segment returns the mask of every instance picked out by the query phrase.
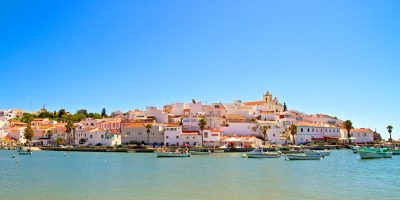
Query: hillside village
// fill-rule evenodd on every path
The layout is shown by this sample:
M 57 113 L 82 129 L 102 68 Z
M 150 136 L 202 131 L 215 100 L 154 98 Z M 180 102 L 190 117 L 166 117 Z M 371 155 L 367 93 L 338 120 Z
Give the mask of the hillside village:
M 346 142 L 348 134 L 342 127 L 343 120 L 324 114 L 306 114 L 288 109 L 285 103 L 281 102 L 269 92 L 265 92 L 258 101 L 244 102 L 238 100 L 231 103 L 214 103 L 210 105 L 206 105 L 201 102 L 194 101 L 187 103 L 175 103 L 166 105 L 161 108 L 153 107 L 148 107 L 144 110 L 133 110 L 126 112 L 113 112 L 109 117 L 105 113 L 97 114 L 81 112 L 78 118 L 65 110 L 49 114 L 62 117 L 57 119 L 42 116 L 48 116 L 49 112 L 44 108 L 37 112 L 29 113 L 22 110 L 0 110 L 0 139 L 2 144 L 17 143 L 25 143 L 24 131 L 30 125 L 34 133 L 31 141 L 33 145 L 42 146 L 70 145 L 75 146 L 114 146 L 130 144 L 161 146 L 196 146 L 217 147 L 227 145 L 231 145 L 239 147 L 254 147 L 261 146 L 265 142 L 271 144 L 338 144 Z M 367 128 L 355 128 L 350 131 L 355 143 L 369 143 L 374 142 L 374 131 Z M 294 135 L 288 130 L 291 125 L 296 125 L 297 130 Z M 24 119 L 29 115 L 31 119 Z

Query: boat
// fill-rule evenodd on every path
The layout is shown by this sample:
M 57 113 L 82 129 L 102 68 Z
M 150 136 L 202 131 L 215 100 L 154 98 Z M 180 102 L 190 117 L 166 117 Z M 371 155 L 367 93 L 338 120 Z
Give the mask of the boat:
M 331 152 L 330 150 L 326 149 L 324 150 L 316 150 L 316 152 L 320 154 L 320 155 L 324 157 L 329 156 L 330 156 Z
M 213 153 L 224 153 L 226 151 L 224 150 L 212 150 Z
M 18 147 L 17 150 L 19 155 L 31 155 L 32 154 L 32 150 L 30 148 L 24 147 Z
M 358 146 L 351 146 L 350 148 L 354 154 L 358 153 L 358 150 L 361 148 Z
M 281 156 L 281 153 L 279 152 L 263 152 L 265 151 L 261 148 L 256 148 L 258 149 L 255 149 L 245 154 L 245 157 L 250 158 L 277 158 Z
M 211 153 L 211 151 L 190 151 L 189 153 L 192 155 L 210 155 Z
M 315 151 L 311 150 L 303 150 L 305 151 L 301 154 L 289 154 L 285 155 L 287 160 L 320 160 L 322 158 L 321 154 Z
M 359 154 L 361 159 L 366 159 L 383 158 L 392 158 L 393 152 L 390 150 L 386 148 L 384 148 L 374 149 L 365 147 L 358 150 L 358 154 Z
M 393 149 L 392 152 L 393 155 L 400 155 L 400 149 Z
M 177 149 L 176 151 L 168 151 L 164 150 L 160 151 L 155 151 L 154 154 L 156 157 L 189 157 L 192 155 L 187 151 L 189 150 L 181 150 Z

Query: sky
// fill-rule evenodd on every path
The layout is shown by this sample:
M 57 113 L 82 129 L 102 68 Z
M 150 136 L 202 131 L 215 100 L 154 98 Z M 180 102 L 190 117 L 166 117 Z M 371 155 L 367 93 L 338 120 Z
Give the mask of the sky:
M 394 125 L 393 138 L 400 138 L 400 91 L 399 87 L 400 67 L 400 2 L 371 0 L 335 1 L 274 1 L 196 0 L 190 1 L 118 0 L 114 1 L 98 0 L 57 0 L 45 1 L 1 0 L 0 5 L 0 76 L 2 80 L 0 94 L 0 109 L 10 109 L 19 108 L 33 112 L 44 106 L 51 111 L 63 108 L 73 111 L 83 108 L 99 113 L 104 106 L 108 112 L 115 110 L 127 111 L 136 108 L 143 109 L 147 106 L 161 106 L 168 103 L 189 102 L 193 99 L 206 103 L 221 102 L 229 103 L 235 100 L 252 101 L 261 99 L 263 94 L 268 90 L 289 108 L 311 114 L 322 113 L 352 120 L 355 126 L 376 129 L 387 139 L 386 125 Z

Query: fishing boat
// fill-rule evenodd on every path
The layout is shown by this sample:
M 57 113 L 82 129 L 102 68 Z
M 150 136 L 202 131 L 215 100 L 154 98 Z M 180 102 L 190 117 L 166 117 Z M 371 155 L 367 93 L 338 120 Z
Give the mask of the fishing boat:
M 331 152 L 330 150 L 326 149 L 324 150 L 316 150 L 316 152 L 320 154 L 320 155 L 324 157 L 329 156 L 330 156 Z
M 393 153 L 392 151 L 387 149 L 388 148 L 384 148 L 374 149 L 365 147 L 358 150 L 358 154 L 359 154 L 361 159 L 366 159 L 383 158 L 392 158 Z
M 301 154 L 289 154 L 285 155 L 287 160 L 320 160 L 322 158 L 321 154 L 315 151 L 311 150 L 303 150 L 305 151 Z
M 261 148 L 256 148 L 258 149 L 255 149 L 245 154 L 245 157 L 250 158 L 277 158 L 281 156 L 281 153 L 279 152 L 263 152 L 265 151 Z
M 177 149 L 176 151 L 160 150 L 162 151 L 155 151 L 154 154 L 156 157 L 190 157 L 191 155 L 186 149 L 184 150 Z
M 394 155 L 400 155 L 400 149 L 396 149 L 398 148 L 394 149 L 393 148 L 392 153 Z
M 211 153 L 211 151 L 190 151 L 189 153 L 192 155 L 210 155 Z
M 32 154 L 32 150 L 29 148 L 21 146 L 22 147 L 18 147 L 17 150 L 19 155 L 30 155 Z
M 358 150 L 361 148 L 358 146 L 351 146 L 350 148 L 354 154 L 358 153 Z

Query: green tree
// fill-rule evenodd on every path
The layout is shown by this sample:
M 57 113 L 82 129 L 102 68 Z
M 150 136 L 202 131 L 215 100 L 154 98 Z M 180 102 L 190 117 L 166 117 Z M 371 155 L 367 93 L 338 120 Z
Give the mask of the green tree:
M 36 117 L 37 119 L 37 116 L 33 114 L 29 113 L 23 113 L 23 115 L 20 121 L 25 123 L 30 124 L 32 120 L 33 121 Z
M 287 111 L 287 106 L 285 102 L 284 101 L 283 110 L 283 111 Z
M 347 132 L 347 137 L 349 141 L 349 144 L 353 143 L 351 141 L 351 129 L 353 129 L 354 128 L 351 120 L 347 120 L 343 122 L 343 127 Z
M 201 146 L 203 146 L 204 140 L 204 136 L 203 132 L 204 134 L 204 130 L 207 124 L 207 122 L 205 118 L 200 118 L 198 122 L 198 125 L 201 132 L 201 142 L 202 140 Z
M 65 126 L 68 138 L 68 144 L 71 144 L 71 133 L 75 128 L 75 127 L 72 121 L 68 121 L 66 125 Z
M 106 109 L 104 107 L 101 112 L 101 116 L 103 117 L 107 117 Z
M 53 131 L 52 130 L 48 130 L 47 133 L 47 137 L 50 138 L 51 138 L 52 134 L 53 136 Z
M 268 136 L 267 132 L 270 127 L 266 125 L 261 127 L 263 136 L 263 138 L 264 146 L 266 143 L 267 140 L 268 142 Z
M 34 136 L 34 131 L 29 123 L 28 125 L 24 130 L 24 137 L 27 141 L 29 145 L 32 140 Z
M 62 137 L 58 137 L 55 141 L 57 145 L 62 145 L 64 143 L 64 139 Z
M 58 112 L 58 118 L 62 118 L 64 114 L 65 116 L 66 114 L 66 113 L 65 109 L 60 109 Z
M 78 110 L 76 114 L 81 114 L 86 116 L 87 118 L 88 114 L 88 111 L 85 109 L 81 109 L 79 110 Z
M 147 144 L 149 144 L 149 140 L 151 129 L 153 126 L 152 124 L 147 124 L 145 125 L 147 136 Z
M 392 133 L 391 135 L 393 127 L 392 125 L 388 125 L 387 128 L 390 138 L 389 136 L 389 142 L 392 142 Z
M 288 130 L 293 139 L 293 144 L 296 144 L 295 135 L 296 137 L 297 131 L 297 126 L 294 124 L 293 124 L 289 126 Z

